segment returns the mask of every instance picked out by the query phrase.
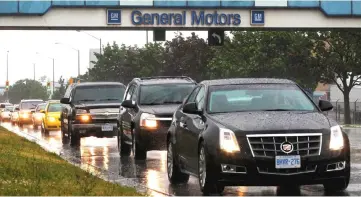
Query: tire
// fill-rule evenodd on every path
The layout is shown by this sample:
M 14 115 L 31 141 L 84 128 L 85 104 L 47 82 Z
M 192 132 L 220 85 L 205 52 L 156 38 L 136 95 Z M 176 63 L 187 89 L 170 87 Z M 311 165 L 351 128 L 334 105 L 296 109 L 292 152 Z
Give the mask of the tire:
M 72 126 L 70 122 L 68 122 L 68 135 L 70 135 L 70 145 L 75 146 L 79 146 L 80 144 L 80 137 L 79 133 L 72 129 Z
M 19 127 L 22 128 L 25 126 L 19 121 L 18 124 Z
M 147 151 L 138 143 L 137 144 L 136 135 L 134 130 L 133 128 L 132 135 L 132 143 L 134 158 L 137 160 L 145 160 L 147 155 Z
M 127 145 L 124 141 L 123 131 L 122 128 L 118 122 L 118 133 L 117 137 L 118 141 L 118 148 L 120 156 L 130 156 L 132 150 L 132 146 L 128 144 Z
M 190 175 L 182 172 L 181 171 L 176 155 L 176 154 L 173 149 L 173 146 L 171 142 L 168 142 L 167 155 L 167 171 L 168 179 L 171 184 L 176 184 L 187 183 L 189 180 Z
M 69 141 L 69 135 L 67 136 L 65 136 L 65 129 L 64 124 L 62 119 L 61 124 L 61 128 L 62 142 L 63 144 L 67 144 Z
M 208 155 L 207 153 L 203 142 L 200 143 L 198 154 L 198 177 L 200 188 L 204 195 L 217 194 L 222 194 L 224 190 L 224 186 L 220 185 L 217 181 L 216 176 L 213 176 L 215 172 L 215 171 L 209 160 Z M 213 174 L 211 176 L 207 176 L 207 174 Z

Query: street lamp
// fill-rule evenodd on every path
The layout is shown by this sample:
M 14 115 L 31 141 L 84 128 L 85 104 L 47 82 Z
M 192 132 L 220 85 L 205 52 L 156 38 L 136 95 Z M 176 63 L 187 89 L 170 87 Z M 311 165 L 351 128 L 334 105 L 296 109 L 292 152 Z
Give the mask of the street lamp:
M 68 47 L 76 51 L 77 51 L 78 55 L 78 78 L 80 75 L 80 50 L 73 47 L 69 45 L 63 43 L 57 42 L 54 44 L 59 45 L 63 45 Z
M 83 31 L 77 30 L 75 31 L 80 32 L 87 34 L 89 36 L 93 37 L 95 39 L 99 40 L 100 44 L 100 49 L 99 47 L 100 51 L 100 54 L 102 54 L 102 42 L 101 38 L 96 37 L 89 33 Z
M 53 95 L 55 88 L 55 59 L 51 57 L 45 56 L 46 57 L 52 60 L 52 65 L 53 69 L 52 67 L 53 71 L 53 82 L 52 85 L 53 83 L 52 92 Z M 38 52 L 36 52 L 37 55 L 42 55 Z

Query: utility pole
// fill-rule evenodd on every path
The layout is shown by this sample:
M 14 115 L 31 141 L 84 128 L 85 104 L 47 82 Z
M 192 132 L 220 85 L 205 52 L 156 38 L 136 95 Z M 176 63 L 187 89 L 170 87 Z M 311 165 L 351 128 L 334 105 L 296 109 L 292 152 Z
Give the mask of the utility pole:
M 6 74 L 8 76 L 6 77 L 8 82 L 9 78 L 9 75 L 8 77 L 9 71 L 9 51 L 7 51 L 7 67 L 6 65 L 7 69 L 6 73 L 7 72 Z M 6 99 L 8 103 L 9 97 L 9 88 L 6 92 Z
M 37 64 L 33 63 L 33 73 L 34 71 L 33 75 L 33 79 L 35 82 L 36 78 L 36 73 L 35 75 L 36 71 L 35 68 L 36 70 L 36 65 Z
M 55 86 L 55 60 L 56 59 L 52 58 L 53 62 L 53 82 L 52 95 L 54 94 Z
M 148 34 L 148 30 L 146 30 L 146 44 L 148 44 L 148 38 L 149 38 Z
M 99 47 L 100 51 L 100 55 L 102 55 L 102 42 L 101 38 L 99 38 L 100 44 L 100 49 Z
M 80 75 L 80 50 L 78 50 L 78 78 Z

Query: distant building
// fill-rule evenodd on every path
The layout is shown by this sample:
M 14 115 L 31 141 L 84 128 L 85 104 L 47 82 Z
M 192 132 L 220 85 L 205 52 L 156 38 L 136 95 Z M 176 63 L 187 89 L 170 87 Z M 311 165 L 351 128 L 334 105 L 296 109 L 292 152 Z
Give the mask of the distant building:
M 89 52 L 89 69 L 92 69 L 94 66 L 95 65 L 91 62 L 93 61 L 97 62 L 97 59 L 95 55 L 93 54 L 96 53 L 100 53 L 99 47 L 98 49 L 90 49 Z

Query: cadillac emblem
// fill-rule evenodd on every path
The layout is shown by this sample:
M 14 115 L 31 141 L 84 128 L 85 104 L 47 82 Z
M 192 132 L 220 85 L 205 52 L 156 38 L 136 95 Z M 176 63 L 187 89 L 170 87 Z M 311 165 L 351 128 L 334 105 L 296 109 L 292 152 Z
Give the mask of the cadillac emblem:
M 282 143 L 280 147 L 281 151 L 287 154 L 291 153 L 292 152 L 294 148 L 292 143 L 286 141 Z

